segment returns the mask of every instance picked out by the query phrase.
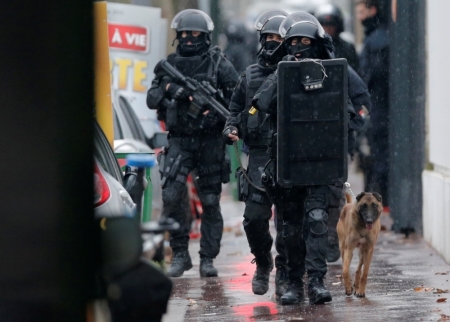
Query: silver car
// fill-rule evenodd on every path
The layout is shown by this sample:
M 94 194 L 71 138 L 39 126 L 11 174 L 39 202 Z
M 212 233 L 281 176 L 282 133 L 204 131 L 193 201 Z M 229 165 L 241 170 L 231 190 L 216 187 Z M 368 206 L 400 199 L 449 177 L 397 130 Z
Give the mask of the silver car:
M 113 102 L 114 120 L 114 151 L 117 153 L 154 153 L 154 150 L 149 146 L 150 140 L 147 139 L 137 116 L 126 98 L 117 94 L 116 94 Z M 162 210 L 162 193 L 160 180 L 160 175 L 157 167 L 153 167 L 151 170 L 152 198 L 152 203 L 151 216 L 152 220 L 157 220 L 160 218 Z
M 114 153 L 109 143 L 99 125 L 94 122 L 94 210 L 95 218 L 126 217 L 133 218 L 136 214 L 136 207 L 130 195 L 123 186 L 122 173 Z

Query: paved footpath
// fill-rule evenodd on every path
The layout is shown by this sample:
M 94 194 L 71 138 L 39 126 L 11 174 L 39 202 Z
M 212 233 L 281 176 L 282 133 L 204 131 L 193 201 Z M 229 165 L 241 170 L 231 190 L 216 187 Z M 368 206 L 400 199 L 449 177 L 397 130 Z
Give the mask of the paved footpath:
M 256 266 L 251 264 L 252 256 L 241 224 L 244 207 L 243 203 L 233 202 L 230 197 L 225 196 L 222 200 L 222 210 L 225 220 L 225 227 L 220 254 L 214 262 L 219 271 L 219 278 L 199 278 L 199 240 L 191 240 L 189 250 L 195 267 L 179 278 L 173 278 L 174 290 L 163 322 L 195 321 L 338 321 L 450 321 L 450 266 L 430 247 L 419 236 L 407 239 L 388 230 L 381 232 L 371 265 L 365 298 L 347 297 L 344 292 L 341 276 L 341 260 L 329 265 L 329 271 L 325 282 L 333 297 L 333 301 L 324 305 L 311 305 L 306 301 L 300 305 L 284 306 L 277 304 L 274 295 L 274 286 L 275 268 L 272 272 L 269 291 L 264 296 L 254 295 L 251 290 L 251 280 Z M 352 275 L 355 271 L 358 256 L 356 252 L 351 265 Z M 357 184 L 356 193 L 361 191 Z M 383 222 L 389 222 L 386 216 Z

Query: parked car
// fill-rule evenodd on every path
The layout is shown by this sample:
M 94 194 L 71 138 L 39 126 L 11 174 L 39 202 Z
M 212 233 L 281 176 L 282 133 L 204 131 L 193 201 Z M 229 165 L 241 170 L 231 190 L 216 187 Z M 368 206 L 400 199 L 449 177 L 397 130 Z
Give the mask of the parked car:
M 150 140 L 147 139 L 136 114 L 126 98 L 116 93 L 113 100 L 114 130 L 114 152 L 117 153 L 153 153 L 157 152 L 152 149 L 149 145 Z M 162 194 L 158 167 L 151 168 L 152 200 L 151 216 L 153 220 L 157 220 L 161 217 L 162 209 Z
M 151 265 L 145 257 L 144 250 L 150 248 L 155 252 L 156 247 L 162 243 L 163 238 L 161 233 L 158 242 L 153 233 L 142 234 L 140 219 L 137 215 L 136 204 L 128 191 L 139 189 L 143 190 L 142 180 L 134 180 L 132 185 L 127 181 L 134 176 L 124 176 L 116 158 L 113 150 L 99 125 L 94 122 L 94 215 L 100 229 L 101 245 L 101 264 L 99 268 L 99 296 L 107 299 L 109 309 L 99 309 L 101 318 L 111 317 L 113 321 L 147 321 L 160 320 L 166 309 L 172 286 L 171 282 L 162 271 Z M 164 231 L 161 227 L 145 228 L 159 233 Z
M 95 121 L 94 126 L 94 213 L 96 218 L 104 218 L 114 216 L 118 216 L 135 217 L 136 206 L 131 197 L 123 185 L 123 175 L 116 158 L 114 152 L 99 125 Z

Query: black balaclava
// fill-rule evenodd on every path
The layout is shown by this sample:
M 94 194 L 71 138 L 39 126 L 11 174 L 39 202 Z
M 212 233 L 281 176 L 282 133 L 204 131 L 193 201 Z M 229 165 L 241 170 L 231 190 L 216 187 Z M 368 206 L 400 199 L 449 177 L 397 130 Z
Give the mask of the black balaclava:
M 181 36 L 182 32 L 177 32 L 177 38 L 179 42 L 180 54 L 184 56 L 190 56 L 199 55 L 205 51 L 208 47 L 207 35 L 202 32 L 196 37 L 192 36 L 192 31 L 187 31 L 187 36 L 184 38 Z M 192 44 L 190 45 L 186 44 L 190 41 Z
M 288 40 L 286 44 L 286 49 L 289 55 L 295 56 L 298 59 L 308 59 L 306 58 L 314 59 L 319 58 L 319 51 L 315 40 L 313 39 L 308 38 L 311 42 L 307 45 L 303 43 L 302 44 L 302 39 L 307 37 L 298 36 Z M 298 43 L 296 45 L 292 45 L 292 41 L 296 38 L 298 39 Z
M 281 43 L 274 40 L 270 40 L 272 41 L 265 41 L 264 45 L 264 49 L 267 51 L 272 51 L 276 49 L 280 44 Z
M 280 46 L 281 42 L 278 42 L 274 40 L 268 41 L 266 40 L 267 36 L 267 34 L 263 34 L 260 39 L 261 47 L 259 55 L 259 57 L 266 61 L 269 64 L 277 64 L 280 59 L 281 61 L 281 58 L 275 57 L 272 55 L 275 50 Z

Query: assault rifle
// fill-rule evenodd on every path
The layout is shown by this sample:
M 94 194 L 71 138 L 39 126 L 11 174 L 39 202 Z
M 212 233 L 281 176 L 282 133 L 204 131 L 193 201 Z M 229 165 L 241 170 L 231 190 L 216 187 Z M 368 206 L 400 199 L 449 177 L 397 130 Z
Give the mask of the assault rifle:
M 225 106 L 225 102 L 221 103 L 213 97 L 217 94 L 217 90 L 206 81 L 200 81 L 186 77 L 176 69 L 165 59 L 162 59 L 156 66 L 154 70 L 155 74 L 161 73 L 161 70 L 177 84 L 185 86 L 190 92 L 193 99 L 187 113 L 190 117 L 197 118 L 201 112 L 202 113 L 207 110 L 212 109 L 217 112 L 218 116 L 225 122 L 230 115 L 230 113 Z

